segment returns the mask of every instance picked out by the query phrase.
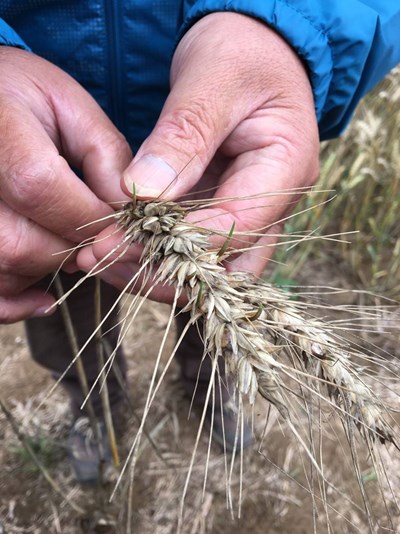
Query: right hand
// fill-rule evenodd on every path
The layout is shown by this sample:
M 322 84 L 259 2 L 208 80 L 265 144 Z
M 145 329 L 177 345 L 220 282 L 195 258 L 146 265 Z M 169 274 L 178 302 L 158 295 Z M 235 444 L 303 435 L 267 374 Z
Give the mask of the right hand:
M 189 193 L 205 190 L 215 200 L 208 208 L 190 213 L 187 220 L 220 231 L 220 243 L 213 238 L 214 245 L 222 246 L 231 228 L 243 233 L 240 239 L 232 239 L 228 246 L 239 249 L 223 266 L 229 271 L 246 271 L 256 276 L 261 275 L 276 243 L 283 222 L 299 198 L 299 191 L 312 185 L 317 180 L 319 165 L 319 141 L 313 94 L 307 70 L 296 53 L 282 37 L 264 23 L 243 15 L 228 12 L 210 14 L 196 23 L 181 40 L 174 54 L 171 72 L 171 90 L 157 123 L 123 175 L 123 187 L 128 195 L 134 182 L 137 197 L 178 199 Z M 77 261 L 83 270 L 88 271 L 120 245 L 121 234 L 112 226 L 99 235 L 92 247 L 86 247 L 79 253 Z M 140 268 L 141 248 L 133 246 L 101 275 L 122 291 Z M 151 292 L 151 298 L 172 303 L 175 291 L 162 283 Z M 257 240 L 256 249 L 250 246 Z M 225 198 L 232 201 L 218 201 Z
M 95 234 L 107 224 L 100 223 L 78 231 L 78 227 L 113 213 L 107 202 L 125 199 L 120 187 L 120 175 L 130 162 L 132 156 L 127 142 L 88 93 L 68 75 L 55 66 L 34 54 L 10 47 L 0 47 L 0 129 L 1 133 L 0 154 L 0 323 L 9 323 L 33 316 L 42 316 L 54 300 L 52 296 L 32 287 L 39 279 L 58 268 L 63 260 L 74 269 L 74 255 L 54 255 Z M 70 165 L 82 171 L 85 181 L 81 181 L 71 169 Z

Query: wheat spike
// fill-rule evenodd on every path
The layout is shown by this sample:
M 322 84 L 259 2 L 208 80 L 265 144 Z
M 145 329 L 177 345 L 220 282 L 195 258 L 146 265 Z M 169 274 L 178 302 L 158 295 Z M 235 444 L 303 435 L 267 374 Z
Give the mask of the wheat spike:
M 267 283 L 255 283 L 248 273 L 227 273 L 221 262 L 230 254 L 225 248 L 217 250 L 209 242 L 212 231 L 187 223 L 184 219 L 185 213 L 196 208 L 196 203 L 185 202 L 185 207 L 173 202 L 135 201 L 116 214 L 118 225 L 124 229 L 128 242 L 141 244 L 143 248 L 141 261 L 157 267 L 157 281 L 175 286 L 178 295 L 185 293 L 188 301 L 183 311 L 190 311 L 192 323 L 203 319 L 203 337 L 207 353 L 213 358 L 224 357 L 227 373 L 236 387 L 237 392 L 253 405 L 258 392 L 277 408 L 281 416 L 287 420 L 291 418 L 288 381 L 292 378 L 309 392 L 320 396 L 321 383 L 326 385 L 330 403 L 347 424 L 355 425 L 368 440 L 395 443 L 392 429 L 385 420 L 384 409 L 362 376 L 362 369 L 351 361 L 351 349 L 336 335 L 331 333 L 332 328 L 318 319 L 308 317 L 301 306 L 291 300 L 287 293 Z M 287 357 L 294 364 L 288 366 Z

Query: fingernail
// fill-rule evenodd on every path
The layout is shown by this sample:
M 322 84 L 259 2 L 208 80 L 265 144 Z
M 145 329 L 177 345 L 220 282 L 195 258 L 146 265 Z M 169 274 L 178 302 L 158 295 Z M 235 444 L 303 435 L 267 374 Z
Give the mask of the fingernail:
M 135 184 L 135 192 L 137 196 L 142 197 L 156 198 L 169 188 L 174 181 L 177 175 L 176 171 L 168 164 L 163 160 L 155 156 L 149 155 L 144 155 L 125 172 L 123 177 L 127 188 L 131 192 L 133 188 L 133 184 Z
M 45 317 L 50 315 L 50 311 L 49 309 L 51 305 L 52 304 L 49 304 L 45 306 L 41 306 L 36 309 L 31 316 L 32 317 Z

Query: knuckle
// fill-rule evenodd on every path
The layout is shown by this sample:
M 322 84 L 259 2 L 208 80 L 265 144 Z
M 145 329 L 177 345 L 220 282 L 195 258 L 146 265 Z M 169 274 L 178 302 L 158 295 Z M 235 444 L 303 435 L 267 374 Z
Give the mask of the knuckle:
M 309 187 L 315 184 L 318 178 L 320 169 L 319 152 L 319 143 L 314 143 L 313 140 L 305 145 L 295 146 L 290 139 L 279 138 L 280 148 L 280 152 L 278 158 L 281 162 L 286 165 L 289 175 L 293 177 L 294 182 L 291 187 Z
M 106 152 L 104 153 L 111 154 L 115 154 L 120 162 L 124 165 L 122 166 L 125 167 L 131 162 L 133 156 L 131 148 L 125 137 L 121 133 L 117 132 L 106 136 L 105 142 Z
M 28 157 L 21 156 L 9 166 L 10 200 L 16 210 L 22 213 L 30 213 L 35 211 L 40 208 L 45 209 L 48 204 L 57 179 L 57 169 L 59 166 L 59 161 L 46 158 L 46 162 L 41 161 L 44 156 L 33 157 L 31 155 Z
M 212 148 L 212 141 L 217 130 L 215 120 L 209 111 L 205 102 L 191 103 L 190 108 L 176 109 L 164 117 L 158 128 L 158 132 L 168 145 L 169 143 L 173 149 L 183 153 L 190 158 L 195 154 L 201 159 L 207 159 Z
M 0 271 L 3 273 L 12 274 L 20 271 L 22 266 L 31 261 L 31 251 L 26 241 L 23 236 L 23 232 L 15 231 L 7 231 L 7 227 L 3 229 L 6 230 L 0 233 Z
M 280 221 L 276 222 L 267 229 L 266 234 L 267 235 L 272 235 L 274 239 L 273 240 L 274 244 L 275 243 L 277 234 L 278 235 L 282 235 L 284 232 L 285 223 L 283 221 Z
M 98 131 L 98 135 L 93 137 L 93 147 L 96 148 L 101 147 L 106 148 L 108 152 L 112 152 L 131 155 L 131 150 L 129 145 L 124 135 L 116 129 L 105 128 Z M 93 128 L 95 131 L 96 126 L 94 123 Z
M 129 145 L 125 137 L 121 132 L 117 131 L 112 131 L 112 132 L 106 134 L 106 144 L 113 149 L 118 151 L 131 152 Z

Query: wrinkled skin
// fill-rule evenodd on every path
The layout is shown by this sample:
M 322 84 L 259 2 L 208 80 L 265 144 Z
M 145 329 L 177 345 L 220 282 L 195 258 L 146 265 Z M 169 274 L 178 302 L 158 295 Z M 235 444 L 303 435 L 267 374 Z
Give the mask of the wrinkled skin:
M 31 316 L 41 316 L 53 298 L 31 287 L 43 275 L 55 270 L 63 258 L 65 270 L 89 269 L 117 244 L 117 235 L 70 255 L 53 255 L 98 232 L 100 238 L 114 230 L 107 220 L 85 229 L 76 229 L 113 212 L 106 202 L 130 198 L 133 182 L 139 197 L 176 199 L 192 191 L 212 188 L 215 197 L 239 197 L 235 201 L 214 206 L 190 217 L 203 225 L 229 230 L 234 222 L 239 232 L 266 228 L 266 235 L 256 244 L 273 245 L 280 221 L 293 206 L 298 197 L 296 193 L 244 200 L 240 197 L 304 187 L 313 184 L 318 174 L 318 133 L 311 87 L 305 68 L 290 46 L 276 33 L 261 22 L 234 13 L 216 13 L 206 17 L 192 27 L 176 48 L 171 71 L 171 91 L 155 128 L 133 159 L 127 143 L 86 91 L 59 69 L 39 57 L 11 48 L 0 49 L 0 68 L 5 73 L 0 82 L 0 124 L 3 138 L 0 151 L 0 322 L 12 322 Z M 121 289 L 138 268 L 139 248 L 133 247 L 122 260 L 103 273 L 103 278 Z M 266 250 L 238 254 L 227 267 L 233 270 L 246 270 L 260 275 L 272 252 L 270 245 Z M 158 288 L 151 295 L 158 300 L 170 300 L 170 293 Z M 83 171 L 85 184 L 72 172 L 67 163 Z M 236 240 L 233 245 L 240 247 L 244 244 Z

